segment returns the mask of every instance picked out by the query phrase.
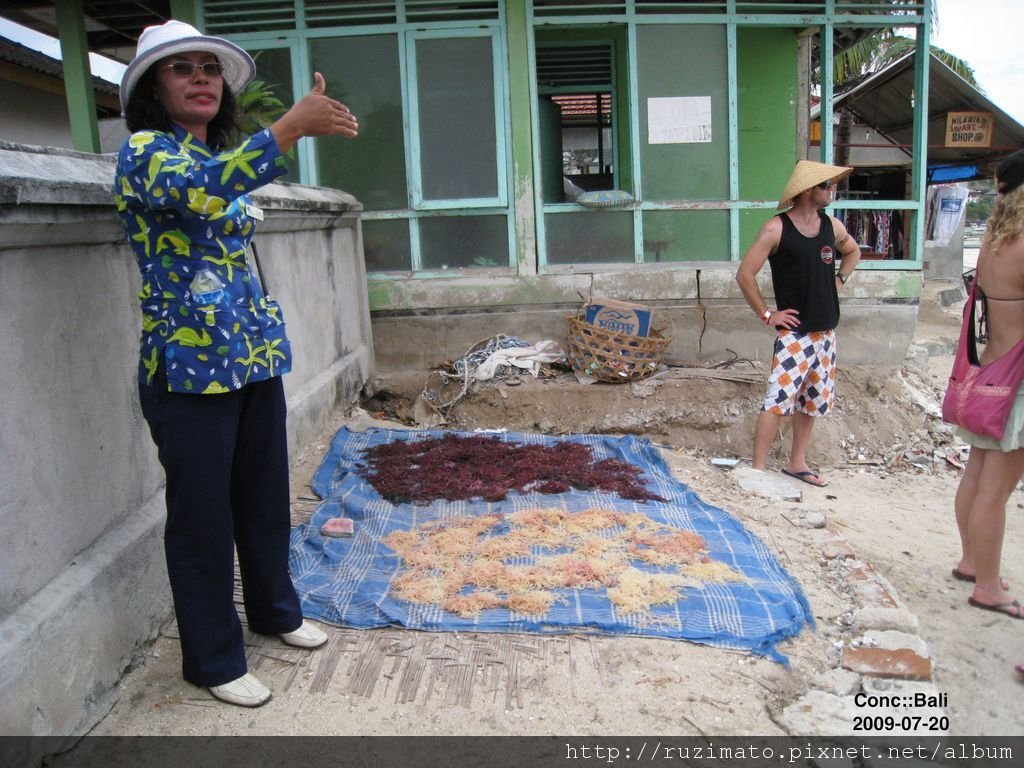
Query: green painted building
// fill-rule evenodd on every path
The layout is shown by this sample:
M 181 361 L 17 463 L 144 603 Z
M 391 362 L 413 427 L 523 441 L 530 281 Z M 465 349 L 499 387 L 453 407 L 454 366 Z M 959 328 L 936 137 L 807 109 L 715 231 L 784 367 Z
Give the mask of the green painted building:
M 833 122 L 825 120 L 818 142 L 810 144 L 812 92 L 830 115 L 834 86 L 829 78 L 815 88 L 814 71 L 831 72 L 834 53 L 876 30 L 895 27 L 927 51 L 933 0 L 223 0 L 175 0 L 173 12 L 188 16 L 207 33 L 228 37 L 255 53 L 259 74 L 288 103 L 312 84 L 314 71 L 323 72 L 331 95 L 345 102 L 361 120 L 357 139 L 328 138 L 300 143 L 293 180 L 341 188 L 363 203 L 362 232 L 378 361 L 384 367 L 425 365 L 460 354 L 473 342 L 501 332 L 539 339 L 565 337 L 565 316 L 593 294 L 648 304 L 673 342 L 672 355 L 687 359 L 717 357 L 727 349 L 757 357 L 760 342 L 743 341 L 756 327 L 734 283 L 735 268 L 758 228 L 771 214 L 796 159 L 833 159 Z M 915 80 L 916 103 L 912 174 L 897 200 L 846 198 L 841 207 L 900 212 L 908 246 L 902 260 L 865 261 L 847 290 L 844 322 L 866 346 L 853 359 L 900 361 L 912 332 L 921 285 L 927 71 L 919 65 Z M 855 326 L 880 320 L 895 337 L 883 356 Z M 605 207 L 581 204 L 590 196 Z

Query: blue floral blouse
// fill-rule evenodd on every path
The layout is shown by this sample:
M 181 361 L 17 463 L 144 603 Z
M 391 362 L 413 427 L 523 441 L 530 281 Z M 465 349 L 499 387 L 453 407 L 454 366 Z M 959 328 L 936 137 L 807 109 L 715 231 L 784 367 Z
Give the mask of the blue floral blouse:
M 129 242 L 136 255 L 141 275 L 142 328 L 139 373 L 140 384 L 151 386 L 162 360 L 165 366 L 169 392 L 215 394 L 237 390 L 248 383 L 287 373 L 291 367 L 291 352 L 280 307 L 265 295 L 246 255 L 254 231 L 255 209 L 246 195 L 286 172 L 277 144 L 269 130 L 257 133 L 232 150 L 215 154 L 191 134 L 175 125 L 172 132 L 140 131 L 129 137 L 120 150 L 114 185 L 115 202 Z M 196 272 L 205 267 L 211 269 L 224 285 L 224 297 L 216 304 L 198 305 L 189 288 Z

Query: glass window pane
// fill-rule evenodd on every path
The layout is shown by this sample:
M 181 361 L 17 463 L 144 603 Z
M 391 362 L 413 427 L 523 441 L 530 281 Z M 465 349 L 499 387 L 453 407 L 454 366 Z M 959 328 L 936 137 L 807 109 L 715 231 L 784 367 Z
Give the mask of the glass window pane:
M 494 81 L 490 38 L 455 38 L 457 39 L 417 40 L 418 105 L 423 199 L 497 198 L 497 142 L 494 105 Z
M 393 34 L 311 40 L 310 45 L 312 69 L 325 75 L 328 95 L 346 104 L 359 120 L 360 132 L 357 138 L 327 137 L 317 139 L 320 184 L 337 188 L 355 195 L 367 210 L 395 210 L 408 208 L 405 160 L 405 148 L 397 36 Z
M 432 217 L 419 219 L 420 243 L 423 269 L 484 268 L 507 268 L 509 264 L 507 218 L 503 216 L 463 216 L 459 217 Z
M 385 220 L 371 221 L 363 220 L 362 227 L 364 258 L 367 272 L 394 271 L 410 271 L 412 267 L 409 233 L 409 223 L 405 220 Z
M 292 72 L 290 50 L 286 48 L 251 50 L 256 66 L 256 80 L 248 86 L 238 100 L 240 110 L 243 114 L 242 127 L 244 133 L 250 134 L 270 125 L 295 102 L 292 86 Z M 284 156 L 289 173 L 285 180 L 293 182 L 299 182 L 297 153 L 294 149 Z M 245 120 L 245 115 L 251 116 L 252 121 Z
M 644 213 L 644 262 L 721 261 L 729 261 L 729 219 L 727 211 L 652 211 Z
M 643 187 L 642 199 L 650 201 L 704 199 L 728 199 L 728 156 L 729 146 L 727 101 L 728 89 L 725 27 L 716 25 L 666 25 L 662 26 L 637 26 L 638 85 L 640 112 L 640 139 Z
M 592 213 L 546 214 L 545 219 L 547 261 L 548 265 L 568 265 L 566 264 L 633 262 L 633 217 L 631 212 L 600 211 Z

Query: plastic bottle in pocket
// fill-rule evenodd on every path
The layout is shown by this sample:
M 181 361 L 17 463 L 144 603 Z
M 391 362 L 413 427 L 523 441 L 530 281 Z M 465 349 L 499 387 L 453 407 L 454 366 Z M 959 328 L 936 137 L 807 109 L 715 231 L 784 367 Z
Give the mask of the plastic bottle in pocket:
M 199 306 L 207 306 L 221 303 L 224 299 L 224 284 L 218 276 L 210 269 L 204 267 L 196 272 L 190 284 L 190 292 L 194 303 Z

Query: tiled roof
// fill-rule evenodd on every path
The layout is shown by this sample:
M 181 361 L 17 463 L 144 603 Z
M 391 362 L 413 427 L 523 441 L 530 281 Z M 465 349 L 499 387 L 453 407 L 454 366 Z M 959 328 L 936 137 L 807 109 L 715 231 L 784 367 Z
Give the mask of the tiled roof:
M 0 36 L 0 61 L 35 72 L 63 80 L 64 78 L 62 62 L 47 55 L 4 37 Z M 91 76 L 94 89 L 98 92 L 117 98 L 120 86 L 96 76 Z

